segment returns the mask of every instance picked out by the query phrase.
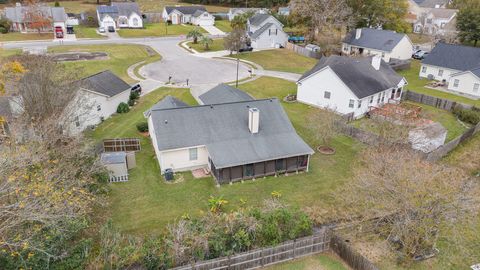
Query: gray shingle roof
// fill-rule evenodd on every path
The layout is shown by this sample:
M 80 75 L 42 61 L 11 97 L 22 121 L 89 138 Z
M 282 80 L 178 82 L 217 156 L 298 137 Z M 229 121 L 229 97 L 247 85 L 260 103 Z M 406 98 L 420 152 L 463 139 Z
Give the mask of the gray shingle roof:
M 324 57 L 318 62 L 316 66 L 306 73 L 300 78 L 299 82 L 327 66 L 331 68 L 337 75 L 351 90 L 359 99 L 367 97 L 396 86 L 400 83 L 403 78 L 394 71 L 387 63 L 382 60 L 379 71 L 375 70 L 371 64 L 372 58 L 354 58 L 334 55 L 329 57 Z
M 148 111 L 144 112 L 144 116 L 147 118 L 149 117 L 152 110 L 170 109 L 175 108 L 188 107 L 189 105 L 178 99 L 169 95 L 164 98 L 151 107 Z
M 197 11 L 207 11 L 205 7 L 203 6 L 166 6 L 165 8 L 167 12 L 167 14 L 170 14 L 173 10 L 177 10 L 183 14 L 188 15 L 192 15 Z
M 198 10 L 191 16 L 196 17 L 198 17 L 205 13 L 205 11 L 199 10 Z
M 203 94 L 198 97 L 204 104 L 215 104 L 235 102 L 254 100 L 251 96 L 244 92 L 238 89 L 228 85 L 224 84 L 220 84 Z
M 356 33 L 356 29 L 348 33 L 344 40 L 345 43 L 356 46 L 361 47 L 376 49 L 389 52 L 393 50 L 398 43 L 406 36 L 405 34 L 397 33 L 393 31 L 385 30 L 381 30 L 366 28 L 362 28 L 361 35 L 359 39 L 355 39 Z
M 271 16 L 272 15 L 259 13 L 249 18 L 249 20 L 250 24 L 255 26 L 259 26 Z
M 135 14 L 141 15 L 140 9 L 137 3 L 135 2 L 112 2 L 111 5 L 112 7 L 116 7 L 120 16 L 124 16 L 128 17 L 133 13 L 137 13 Z
M 250 38 L 252 39 L 256 39 L 257 38 L 267 30 L 273 25 L 275 25 L 272 23 L 267 23 L 265 24 L 260 28 L 256 31 L 254 33 L 250 34 Z
M 422 62 L 422 64 L 437 66 L 457 70 L 464 71 L 472 69 L 480 66 L 480 48 L 478 48 L 467 46 L 450 44 L 442 43 L 438 43 L 429 55 L 428 54 Z
M 107 153 L 102 153 L 101 156 L 101 162 L 104 164 L 121 164 L 126 163 L 126 153 L 124 152 L 109 152 Z
M 470 70 L 473 74 L 479 78 L 480 78 L 480 66 L 476 68 L 475 68 L 471 70 Z
M 62 22 L 66 21 L 67 17 L 64 7 L 52 7 L 44 5 L 40 5 L 38 10 L 42 13 L 44 17 L 51 18 L 55 22 Z M 5 7 L 5 17 L 11 21 L 21 23 L 26 22 L 26 18 L 25 14 L 28 12 L 28 7 L 24 6 L 17 6 L 13 7 Z
M 131 86 L 110 71 L 106 70 L 82 79 L 80 82 L 81 87 L 91 91 L 96 92 L 109 97 L 112 97 L 125 91 L 130 91 Z
M 155 133 L 151 135 L 156 137 L 159 151 L 205 145 L 212 160 L 217 168 L 222 168 L 299 155 L 313 154 L 313 150 L 299 137 L 289 120 L 279 101 L 275 99 L 265 99 L 230 103 L 159 110 L 152 110 L 151 115 Z M 260 121 L 259 132 L 255 134 L 250 133 L 248 126 L 248 108 L 257 108 L 260 112 Z
M 107 15 L 108 15 L 114 19 L 117 19 L 119 14 L 118 7 L 116 6 L 112 6 L 100 5 L 102 6 L 97 6 L 97 11 L 100 16 L 100 19 L 103 20 L 103 18 Z

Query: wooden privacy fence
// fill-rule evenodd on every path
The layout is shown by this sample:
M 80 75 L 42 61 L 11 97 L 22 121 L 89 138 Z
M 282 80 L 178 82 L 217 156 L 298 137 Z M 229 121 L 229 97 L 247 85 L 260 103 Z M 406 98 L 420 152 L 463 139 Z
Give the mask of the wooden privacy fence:
M 156 12 L 158 13 L 150 12 L 148 13 L 143 13 L 143 14 L 145 17 L 145 19 L 144 19 L 146 23 L 158 23 L 163 22 L 162 15 L 162 13 Z
M 190 265 L 174 268 L 171 270 L 238 270 L 255 269 L 283 262 L 305 256 L 323 252 L 328 250 L 330 246 L 331 232 L 330 230 L 321 230 L 321 231 L 314 234 L 314 235 L 290 241 L 288 241 L 276 246 L 267 248 L 262 248 L 225 257 L 194 263 Z
M 287 43 L 285 47 L 288 50 L 294 51 L 296 53 L 307 57 L 319 59 L 322 57 L 321 53 L 312 51 L 301 46 L 288 42 Z
M 465 109 L 471 109 L 473 106 L 453 101 L 446 99 L 439 98 L 427 95 L 414 92 L 413 92 L 409 90 L 403 92 L 402 99 L 412 101 L 423 104 L 449 111 L 452 111 L 456 106 L 460 106 L 464 108 Z
M 346 242 L 340 237 L 332 234 L 331 240 L 330 247 L 332 251 L 333 251 L 340 257 L 351 267 L 356 270 L 379 270 L 376 266 L 367 259 L 357 252 Z

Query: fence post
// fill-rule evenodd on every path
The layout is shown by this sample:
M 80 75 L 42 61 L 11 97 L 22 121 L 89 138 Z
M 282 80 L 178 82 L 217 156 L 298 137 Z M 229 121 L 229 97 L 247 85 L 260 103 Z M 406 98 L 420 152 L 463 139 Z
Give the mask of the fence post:
M 295 253 L 296 239 L 294 239 L 293 244 L 293 259 L 295 259 Z
M 261 266 L 264 267 L 264 253 L 263 252 L 264 248 L 262 247 L 260 252 L 261 258 Z

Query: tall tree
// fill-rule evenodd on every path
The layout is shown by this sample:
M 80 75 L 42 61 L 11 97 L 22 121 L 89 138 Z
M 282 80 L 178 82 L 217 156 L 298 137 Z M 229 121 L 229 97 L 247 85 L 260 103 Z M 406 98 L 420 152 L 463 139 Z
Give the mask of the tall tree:
M 471 7 L 466 7 L 461 9 L 458 14 L 457 19 L 457 29 L 459 32 L 459 37 L 462 42 L 473 42 L 474 46 L 477 46 L 477 44 L 480 39 L 480 7 L 473 6 Z
M 31 0 L 27 1 L 27 6 L 25 14 L 25 21 L 28 22 L 28 27 L 37 30 L 39 34 L 41 31 L 50 30 L 50 29 L 52 25 L 52 18 L 46 14 L 45 13 L 43 7 L 40 2 L 39 2 L 35 0 Z
M 190 31 L 187 35 L 187 38 L 191 38 L 193 39 L 193 43 L 196 44 L 198 43 L 198 39 L 202 37 L 203 35 L 198 28 L 194 28 L 194 29 Z
M 380 28 L 392 30 L 399 32 L 407 32 L 410 28 L 410 26 L 404 19 L 408 11 L 408 4 L 407 0 L 348 0 L 348 5 L 353 11 L 356 27 L 365 27 Z

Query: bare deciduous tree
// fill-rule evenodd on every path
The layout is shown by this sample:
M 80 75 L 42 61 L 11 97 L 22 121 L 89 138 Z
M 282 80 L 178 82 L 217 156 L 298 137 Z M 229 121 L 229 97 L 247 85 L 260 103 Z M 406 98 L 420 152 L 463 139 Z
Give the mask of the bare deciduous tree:
M 315 138 L 315 139 L 323 144 L 322 146 L 331 146 L 331 141 L 340 131 L 340 125 L 343 121 L 342 117 L 336 113 L 333 109 L 315 109 L 308 115 L 309 123 L 309 127 Z
M 245 46 L 247 40 L 247 36 L 246 35 L 245 30 L 237 28 L 236 28 L 224 38 L 224 45 L 225 49 L 229 50 L 231 55 L 233 52 L 237 52 Z

